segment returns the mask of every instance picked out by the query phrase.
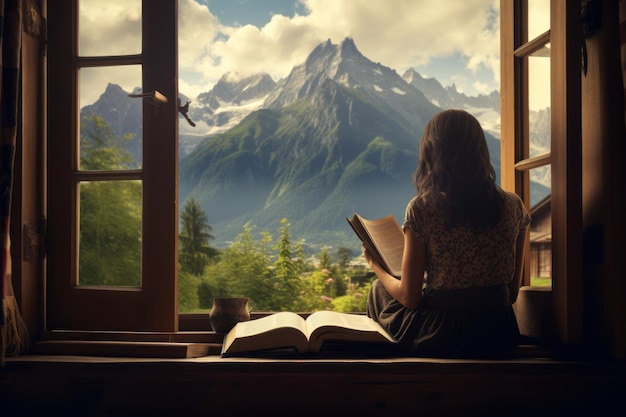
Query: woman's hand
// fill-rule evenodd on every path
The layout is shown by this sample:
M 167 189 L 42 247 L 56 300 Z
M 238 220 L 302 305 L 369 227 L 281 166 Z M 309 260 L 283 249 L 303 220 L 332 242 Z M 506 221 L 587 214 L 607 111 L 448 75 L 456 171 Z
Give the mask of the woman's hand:
M 414 232 L 405 232 L 404 237 L 404 247 L 402 267 L 402 276 L 400 280 L 391 275 L 374 259 L 369 251 L 363 245 L 363 255 L 368 263 L 389 294 L 406 307 L 412 309 L 417 308 L 422 296 L 422 288 L 424 281 L 424 277 L 426 250 L 425 244 Z
M 373 258 L 371 254 L 367 249 L 364 244 L 362 245 L 363 251 L 363 255 L 368 265 L 369 265 L 371 268 L 373 263 L 377 263 Z

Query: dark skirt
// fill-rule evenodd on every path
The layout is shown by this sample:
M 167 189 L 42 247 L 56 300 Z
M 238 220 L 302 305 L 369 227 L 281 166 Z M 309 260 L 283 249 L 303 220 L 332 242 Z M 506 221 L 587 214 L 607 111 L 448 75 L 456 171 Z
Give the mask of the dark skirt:
M 367 314 L 382 325 L 397 340 L 401 350 L 408 354 L 425 356 L 460 357 L 495 357 L 500 356 L 516 347 L 520 337 L 516 318 L 509 297 L 508 287 L 504 285 L 445 291 L 425 290 L 417 309 L 408 309 L 392 297 L 386 290 L 380 281 L 376 279 L 373 283 L 368 297 Z

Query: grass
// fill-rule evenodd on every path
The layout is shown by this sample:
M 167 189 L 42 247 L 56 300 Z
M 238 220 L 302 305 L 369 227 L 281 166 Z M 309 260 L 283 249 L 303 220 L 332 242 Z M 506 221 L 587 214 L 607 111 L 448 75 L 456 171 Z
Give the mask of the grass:
M 531 286 L 551 286 L 552 284 L 552 279 L 549 277 L 531 277 Z

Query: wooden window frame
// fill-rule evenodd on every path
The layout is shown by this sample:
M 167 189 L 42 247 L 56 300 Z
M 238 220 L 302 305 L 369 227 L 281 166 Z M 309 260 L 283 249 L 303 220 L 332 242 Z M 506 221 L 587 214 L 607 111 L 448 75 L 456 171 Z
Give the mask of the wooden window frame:
M 56 76 L 48 85 L 48 159 L 47 183 L 48 239 L 46 305 L 46 330 L 64 329 L 79 330 L 110 330 L 176 332 L 178 328 L 177 281 L 178 270 L 177 249 L 178 217 L 177 191 L 178 165 L 177 48 L 177 0 L 144 0 L 142 8 L 142 49 L 141 54 L 126 56 L 81 57 L 78 53 L 78 0 L 61 2 L 48 9 L 48 70 Z M 142 181 L 143 194 L 142 227 L 142 286 L 136 289 L 110 288 L 91 289 L 75 285 L 77 236 L 77 183 L 85 174 L 78 170 L 77 142 L 79 129 L 78 78 L 81 67 L 142 64 L 142 87 L 144 92 L 160 91 L 169 101 L 160 105 L 156 116 L 153 104 L 144 99 L 143 112 L 143 165 L 139 174 Z M 97 179 L 106 177 L 106 173 L 98 173 Z
M 527 64 L 515 55 L 526 46 L 532 48 L 534 43 L 527 41 L 527 18 L 524 12 L 527 8 L 527 0 L 502 0 L 500 8 L 501 18 L 501 44 L 502 186 L 519 194 L 528 205 L 529 199 L 529 181 L 526 169 L 533 164 L 545 164 L 548 159 L 552 167 L 552 211 L 559 214 L 552 219 L 553 253 L 553 310 L 559 338 L 566 343 L 579 343 L 582 339 L 582 197 L 580 40 L 580 1 L 551 0 L 550 30 L 548 34 L 551 50 L 551 154 L 534 160 L 528 159 Z M 49 205 L 49 238 L 54 244 L 50 246 L 48 254 L 48 307 L 62 311 L 55 319 L 48 318 L 48 327 L 64 327 L 68 323 L 67 290 L 58 289 L 60 282 L 70 274 L 66 260 L 62 266 L 58 264 L 65 247 L 73 245 L 71 235 L 64 230 L 62 224 L 68 224 L 68 210 Z M 52 45 L 60 41 L 54 37 L 61 36 L 75 40 L 75 35 L 61 23 L 54 23 L 63 13 L 57 10 L 50 10 L 50 54 L 61 54 L 49 60 L 49 66 L 55 74 L 72 74 L 53 81 L 63 90 L 76 97 L 76 61 L 70 47 L 58 52 Z M 145 198 L 159 202 L 168 214 L 160 218 L 153 209 L 145 211 L 150 222 L 167 217 L 165 235 L 159 230 L 159 239 L 152 239 L 144 234 L 144 239 L 149 242 L 170 241 L 172 253 L 176 253 L 177 209 L 177 192 L 173 197 L 167 193 Z M 170 305 L 161 305 L 151 310 L 146 308 L 136 329 L 174 332 L 179 330 L 177 304 L 174 300 Z M 72 117 L 76 114 L 76 99 L 69 112 L 51 101 L 50 94 L 48 107 L 49 143 L 66 140 L 57 132 L 70 132 L 76 136 L 76 124 Z M 177 262 L 174 257 L 166 261 L 164 257 L 156 256 L 149 268 L 156 275 L 169 277 L 153 290 L 157 293 L 176 293 Z M 57 175 L 58 164 L 72 157 L 55 151 L 53 146 L 48 146 L 50 154 L 48 174 L 49 188 L 47 193 L 57 199 L 68 198 L 68 190 L 59 188 L 50 178 Z M 161 53 L 163 45 L 171 45 L 176 38 L 175 34 L 162 32 L 158 41 L 154 37 L 144 44 L 144 48 L 157 47 Z M 156 153 L 146 152 L 144 157 L 164 160 L 177 153 L 175 148 L 160 149 Z M 160 179 L 165 182 L 165 188 L 175 191 L 177 175 L 165 176 Z M 206 318 L 191 314 L 184 321 L 206 324 Z M 149 314 L 158 310 L 167 312 L 158 318 Z M 177 91 L 164 91 L 167 97 L 177 97 Z M 527 258 L 524 284 L 529 284 Z M 144 13 L 160 9 L 160 7 L 144 7 Z M 184 324 L 183 329 L 196 329 L 194 324 Z M 72 17 L 76 14 L 75 2 L 72 3 Z M 144 89 L 149 89 L 147 79 L 144 77 Z M 172 0 L 157 0 L 171 5 Z M 151 64 L 164 65 L 163 60 Z M 158 128 L 155 124 L 143 129 Z M 165 111 L 177 111 L 174 106 Z M 155 246 L 150 251 L 162 249 Z
M 528 0 L 501 0 L 500 6 L 501 20 L 501 136 L 502 186 L 519 194 L 528 207 L 529 203 L 529 178 L 527 169 L 550 162 L 552 175 L 551 196 L 552 214 L 552 287 L 553 313 L 558 339 L 565 344 L 581 344 L 583 339 L 582 322 L 583 287 L 582 242 L 582 139 L 581 116 L 581 2 L 577 0 L 550 0 L 550 30 L 537 38 L 528 40 Z M 551 155 L 530 160 L 528 153 L 528 67 L 524 58 L 548 40 L 550 44 L 551 125 Z M 528 286 L 530 259 L 527 255 L 524 282 Z

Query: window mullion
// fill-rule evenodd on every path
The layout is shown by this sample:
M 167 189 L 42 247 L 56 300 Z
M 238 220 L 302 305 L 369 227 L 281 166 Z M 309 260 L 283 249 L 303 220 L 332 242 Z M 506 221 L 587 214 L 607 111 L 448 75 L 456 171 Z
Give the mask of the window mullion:
M 167 98 L 167 102 L 155 107 L 148 100 L 144 100 L 143 136 L 144 140 L 143 181 L 143 252 L 142 273 L 146 297 L 156 303 L 157 308 L 146 305 L 144 309 L 146 330 L 165 331 L 178 331 L 177 283 L 178 265 L 178 206 L 177 202 L 178 164 L 178 130 L 177 85 L 178 75 L 177 52 L 177 0 L 143 0 L 143 92 L 159 91 Z

